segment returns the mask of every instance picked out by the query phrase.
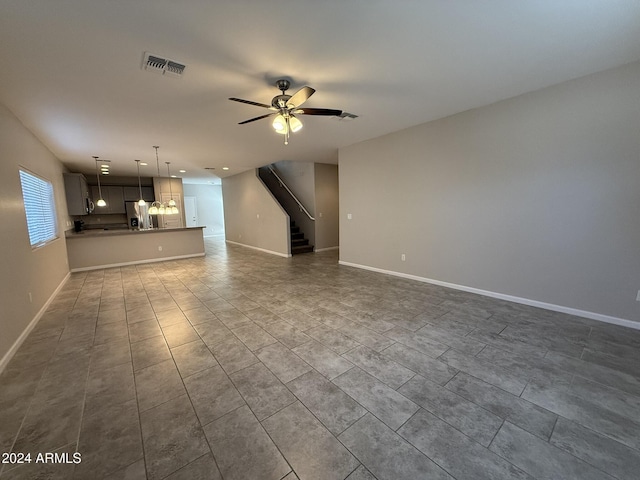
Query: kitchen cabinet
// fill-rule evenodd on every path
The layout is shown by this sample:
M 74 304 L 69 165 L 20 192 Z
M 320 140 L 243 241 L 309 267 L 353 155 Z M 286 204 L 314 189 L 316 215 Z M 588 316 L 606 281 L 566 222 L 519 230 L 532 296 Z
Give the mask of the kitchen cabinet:
M 67 203 L 68 214 L 72 216 L 89 214 L 93 210 L 94 206 L 90 198 L 89 189 L 86 179 L 83 174 L 75 173 L 63 173 L 64 178 L 65 192 Z
M 126 213 L 124 192 L 122 186 L 102 186 L 101 189 L 103 198 L 107 204 L 105 207 L 100 207 L 96 206 L 93 212 L 95 214 L 122 214 Z M 92 186 L 91 189 L 94 205 L 99 198 L 99 188 L 96 186 Z
M 140 194 L 138 186 L 123 186 L 124 198 L 125 201 L 138 201 L 140 198 Z M 154 202 L 154 192 L 153 187 L 143 186 L 141 190 L 142 190 L 142 197 L 145 201 L 150 202 Z

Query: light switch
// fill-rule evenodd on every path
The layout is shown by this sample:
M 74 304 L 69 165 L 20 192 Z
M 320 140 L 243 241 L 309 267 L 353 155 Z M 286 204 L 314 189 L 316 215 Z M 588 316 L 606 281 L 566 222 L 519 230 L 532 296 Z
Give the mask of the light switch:
M 347 214 L 347 219 L 350 220 L 352 219 L 352 214 L 350 213 Z

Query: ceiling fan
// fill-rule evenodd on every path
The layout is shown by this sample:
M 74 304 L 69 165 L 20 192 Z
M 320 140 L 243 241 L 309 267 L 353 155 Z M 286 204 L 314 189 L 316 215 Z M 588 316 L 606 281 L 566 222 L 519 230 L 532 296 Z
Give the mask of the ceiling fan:
M 275 115 L 272 125 L 277 133 L 284 135 L 284 144 L 288 145 L 289 137 L 290 133 L 299 131 L 303 125 L 297 116 L 301 115 L 341 116 L 342 110 L 317 108 L 300 108 L 303 103 L 307 101 L 309 97 L 315 93 L 315 89 L 305 85 L 292 95 L 287 95 L 285 92 L 290 88 L 290 81 L 285 79 L 281 79 L 276 82 L 276 87 L 281 90 L 281 94 L 274 97 L 270 105 L 232 97 L 229 100 L 265 108 L 273 111 L 270 113 L 239 122 L 240 125 L 263 119 Z

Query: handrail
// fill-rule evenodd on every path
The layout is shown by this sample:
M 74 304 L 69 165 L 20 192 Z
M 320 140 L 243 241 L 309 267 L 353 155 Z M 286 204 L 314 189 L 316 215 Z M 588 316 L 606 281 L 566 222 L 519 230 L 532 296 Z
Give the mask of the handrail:
M 302 211 L 308 216 L 310 220 L 315 221 L 315 219 L 307 210 L 293 193 L 284 182 L 276 172 L 272 165 L 267 165 L 272 174 L 279 180 L 280 186 L 284 187 L 287 192 L 288 192 L 298 205 L 301 211 Z

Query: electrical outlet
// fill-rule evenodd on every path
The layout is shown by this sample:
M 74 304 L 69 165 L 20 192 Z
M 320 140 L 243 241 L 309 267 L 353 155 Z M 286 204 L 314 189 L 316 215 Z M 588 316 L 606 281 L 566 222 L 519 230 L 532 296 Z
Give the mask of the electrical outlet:
M 28 294 L 29 302 L 32 303 L 33 301 L 32 297 L 32 293 L 30 292 L 28 292 Z
M 636 301 L 640 302 L 640 291 L 639 289 L 636 299 Z
M 163 249 L 163 247 L 162 246 L 158 246 L 158 251 L 162 251 Z
M 352 219 L 352 214 L 350 213 L 347 214 L 347 219 L 350 220 Z
M 260 214 L 255 215 L 257 216 L 257 220 L 258 219 L 260 218 Z
M 406 256 L 403 252 L 403 254 L 401 254 L 401 261 L 406 261 Z

